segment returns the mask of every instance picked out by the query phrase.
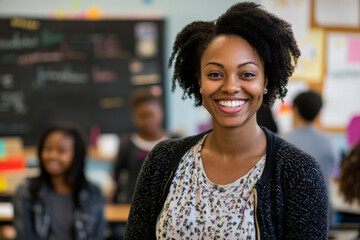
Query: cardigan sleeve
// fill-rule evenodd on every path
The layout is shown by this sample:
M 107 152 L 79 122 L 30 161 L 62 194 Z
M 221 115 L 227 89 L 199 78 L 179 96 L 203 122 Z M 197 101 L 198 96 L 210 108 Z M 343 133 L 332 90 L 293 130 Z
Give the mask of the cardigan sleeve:
M 153 150 L 147 157 L 144 161 L 143 165 L 140 171 L 137 181 L 134 194 L 132 199 L 130 212 L 126 227 L 125 235 L 124 239 L 128 240 L 137 239 L 151 239 L 155 238 L 154 224 L 152 218 L 153 220 L 153 212 L 154 206 L 153 197 L 154 193 L 152 189 L 156 180 L 154 176 L 154 170 L 151 163 L 154 159 L 153 160 L 155 154 Z
M 324 239 L 328 239 L 328 197 L 325 182 L 321 171 L 319 165 L 314 162 L 316 161 L 310 158 L 310 164 L 303 169 L 301 176 L 294 182 L 285 199 L 284 214 L 284 239 L 314 239 L 319 240 Z

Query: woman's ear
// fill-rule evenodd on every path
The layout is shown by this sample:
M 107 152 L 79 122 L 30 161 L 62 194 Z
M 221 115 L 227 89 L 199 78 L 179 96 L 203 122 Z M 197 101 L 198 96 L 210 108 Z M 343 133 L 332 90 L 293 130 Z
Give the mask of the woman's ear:
M 268 79 L 269 78 L 265 77 L 264 82 L 264 88 L 267 88 L 268 83 Z

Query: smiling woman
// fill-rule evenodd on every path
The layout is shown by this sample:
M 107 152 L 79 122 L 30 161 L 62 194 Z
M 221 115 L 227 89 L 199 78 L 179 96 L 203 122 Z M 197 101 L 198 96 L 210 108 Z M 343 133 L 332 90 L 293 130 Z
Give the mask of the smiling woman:
M 237 3 L 214 22 L 195 22 L 188 24 L 177 36 L 168 66 L 174 65 L 173 90 L 177 84 L 185 91 L 183 97 L 195 98 L 195 106 L 203 105 L 212 116 L 213 130 L 194 136 L 160 143 L 150 153 L 144 163 L 138 179 L 127 226 L 125 239 L 327 239 L 328 223 L 327 216 L 328 202 L 325 183 L 320 168 L 314 159 L 294 146 L 264 128 L 259 127 L 256 121 L 256 114 L 261 105 L 270 106 L 276 98 L 285 98 L 288 79 L 292 74 L 300 53 L 289 24 L 276 16 L 263 10 L 259 5 L 252 3 Z

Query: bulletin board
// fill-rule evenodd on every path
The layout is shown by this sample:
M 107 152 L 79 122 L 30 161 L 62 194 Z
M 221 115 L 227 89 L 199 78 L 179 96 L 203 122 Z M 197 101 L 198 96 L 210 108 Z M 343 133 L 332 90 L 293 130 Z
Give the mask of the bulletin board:
M 40 19 L 10 18 L 0 20 L 0 136 L 22 136 L 25 145 L 34 145 L 45 128 L 53 123 L 70 122 L 78 125 L 89 136 L 91 131 L 95 126 L 102 133 L 121 133 L 134 130 L 128 105 L 128 97 L 135 88 L 149 86 L 164 100 L 162 92 L 164 88 L 164 23 L 163 19 L 119 20 L 98 20 L 94 21 L 78 20 L 50 20 Z
M 303 59 L 299 61 L 300 66 L 304 66 L 302 70 L 294 73 L 294 80 L 304 80 L 308 84 L 309 88 L 321 93 L 324 100 L 324 104 L 318 124 L 324 130 L 336 132 L 343 132 L 354 115 L 360 114 L 360 24 L 360 0 L 346 0 L 341 2 L 334 0 L 310 0 L 311 6 L 310 22 L 311 26 L 309 37 L 298 45 L 304 44 L 308 48 L 302 49 L 302 54 L 305 55 L 305 64 Z

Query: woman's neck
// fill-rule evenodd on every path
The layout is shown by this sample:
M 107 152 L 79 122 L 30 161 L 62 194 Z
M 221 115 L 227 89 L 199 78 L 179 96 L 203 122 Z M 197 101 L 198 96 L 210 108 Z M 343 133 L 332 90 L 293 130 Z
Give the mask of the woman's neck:
M 71 193 L 72 191 L 72 189 L 70 185 L 66 183 L 65 177 L 63 176 L 52 176 L 51 179 L 52 184 L 54 188 L 55 192 L 62 193 Z
M 253 120 L 249 119 L 249 121 L 244 125 L 240 127 L 236 128 L 228 128 L 220 126 L 214 122 L 213 127 L 213 131 L 208 135 L 209 139 L 208 146 L 213 150 L 218 153 L 222 155 L 226 155 L 232 158 L 236 156 L 242 158 L 247 158 L 247 157 L 260 154 L 261 155 L 265 154 L 266 150 L 266 138 L 264 133 L 257 123 L 256 124 L 256 118 Z

